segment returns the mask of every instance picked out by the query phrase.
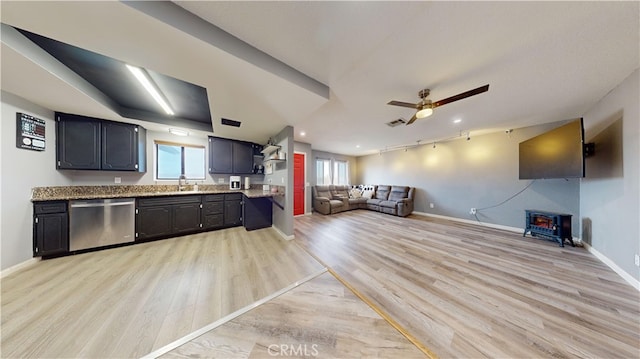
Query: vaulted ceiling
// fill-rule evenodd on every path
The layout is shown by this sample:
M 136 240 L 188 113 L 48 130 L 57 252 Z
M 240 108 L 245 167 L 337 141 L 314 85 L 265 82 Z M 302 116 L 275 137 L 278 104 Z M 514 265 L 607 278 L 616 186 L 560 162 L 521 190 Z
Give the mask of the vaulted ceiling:
M 179 1 L 173 3 L 91 2 L 1 2 L 1 22 L 206 88 L 215 135 L 263 143 L 287 125 L 295 127 L 296 140 L 311 143 L 314 149 L 358 156 L 390 148 L 452 138 L 464 132 L 476 134 L 580 117 L 640 65 L 640 2 L 231 2 Z M 123 119 L 85 90 L 58 76 L 7 42 L 3 31 L 1 88 L 52 110 L 117 120 Z M 438 100 L 490 83 L 490 91 L 437 108 L 433 115 L 407 126 L 388 127 L 386 123 L 400 118 L 409 119 L 415 110 L 387 105 L 389 101 L 419 102 L 418 91 L 429 87 L 432 101 Z M 220 117 L 243 122 L 239 129 L 220 125 Z M 145 122 L 145 127 L 165 132 L 169 126 Z M 194 136 L 208 133 L 195 131 Z

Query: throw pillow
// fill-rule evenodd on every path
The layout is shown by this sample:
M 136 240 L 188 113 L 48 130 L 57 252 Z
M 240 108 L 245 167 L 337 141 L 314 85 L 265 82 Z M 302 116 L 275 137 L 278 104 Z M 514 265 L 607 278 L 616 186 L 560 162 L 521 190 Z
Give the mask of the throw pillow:
M 362 193 L 358 188 L 354 188 L 350 190 L 349 194 L 350 198 L 355 199 L 362 197 Z
M 374 190 L 372 189 L 365 189 L 362 193 L 361 197 L 362 196 L 364 198 L 371 199 L 374 193 Z

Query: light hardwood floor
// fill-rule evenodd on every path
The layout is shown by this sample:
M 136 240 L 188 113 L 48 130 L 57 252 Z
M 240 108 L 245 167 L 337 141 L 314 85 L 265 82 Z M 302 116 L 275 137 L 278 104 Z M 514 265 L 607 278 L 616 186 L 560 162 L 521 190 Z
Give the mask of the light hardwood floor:
M 315 215 L 295 218 L 295 241 L 344 279 L 375 306 L 380 308 L 419 341 L 440 357 L 478 358 L 482 357 L 537 358 L 557 357 L 640 358 L 640 295 L 635 289 L 583 248 L 560 247 L 554 242 L 524 237 L 520 234 L 414 215 L 404 219 L 374 212 L 359 210 L 329 216 Z
M 262 358 L 285 357 L 351 358 L 424 358 L 424 354 L 329 273 L 324 273 L 239 317 L 167 353 L 161 358 Z
M 43 261 L 3 278 L 1 292 L 1 357 L 6 358 L 56 358 L 67 357 L 104 358 L 123 358 L 140 357 L 316 272 L 324 268 L 293 242 L 282 240 L 272 228 L 248 232 L 240 227 Z

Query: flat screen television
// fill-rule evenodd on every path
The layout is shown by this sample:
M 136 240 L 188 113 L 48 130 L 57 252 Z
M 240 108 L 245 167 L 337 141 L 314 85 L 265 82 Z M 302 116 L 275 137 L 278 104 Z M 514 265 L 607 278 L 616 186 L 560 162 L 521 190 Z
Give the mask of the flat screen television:
M 526 179 L 581 178 L 585 176 L 584 133 L 582 117 L 571 121 L 566 124 L 520 143 L 519 148 L 519 179 Z

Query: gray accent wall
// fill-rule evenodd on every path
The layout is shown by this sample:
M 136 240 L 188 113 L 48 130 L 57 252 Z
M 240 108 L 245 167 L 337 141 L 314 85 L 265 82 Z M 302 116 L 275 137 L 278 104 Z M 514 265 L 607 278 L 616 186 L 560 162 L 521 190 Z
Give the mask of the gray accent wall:
M 10 93 L 1 91 L 1 119 L 0 132 L 2 147 L 0 155 L 1 161 L 0 208 L 1 218 L 0 233 L 0 269 L 5 269 L 29 260 L 33 256 L 32 233 L 33 208 L 30 200 L 32 187 L 45 186 L 70 185 L 70 180 L 55 170 L 55 124 L 53 111 L 38 106 Z M 45 139 L 46 143 L 44 151 L 34 151 L 16 148 L 16 112 L 24 113 L 45 120 Z
M 594 249 L 614 263 L 637 281 L 640 281 L 640 268 L 634 265 L 634 255 L 640 255 L 640 148 L 639 144 L 640 130 L 639 98 L 640 70 L 636 70 L 584 115 L 585 136 L 588 142 L 595 142 L 595 156 L 587 160 L 586 177 L 582 181 L 580 191 L 580 213 L 582 233 L 582 239 Z
M 471 131 L 471 139 L 467 141 L 466 136 L 440 143 L 423 145 L 396 151 L 391 151 L 357 158 L 357 183 L 372 184 L 404 185 L 416 187 L 414 211 L 524 229 L 525 209 L 535 209 L 572 214 L 573 223 L 572 230 L 575 237 L 579 237 L 579 179 L 519 180 L 518 157 L 519 143 L 561 125 L 567 121 L 560 121 L 541 125 L 517 129 L 509 133 L 505 131 L 476 136 Z M 477 208 L 477 218 L 469 213 L 471 208 Z
M 286 153 L 286 162 L 275 164 L 273 174 L 265 174 L 265 183 L 273 185 L 284 187 L 284 196 L 276 197 L 273 199 L 285 207 L 282 209 L 274 204 L 273 211 L 273 226 L 289 238 L 293 238 L 294 233 L 293 214 L 293 169 L 294 135 L 292 126 L 286 126 L 281 132 L 272 137 L 274 143 L 281 146 L 280 151 Z

